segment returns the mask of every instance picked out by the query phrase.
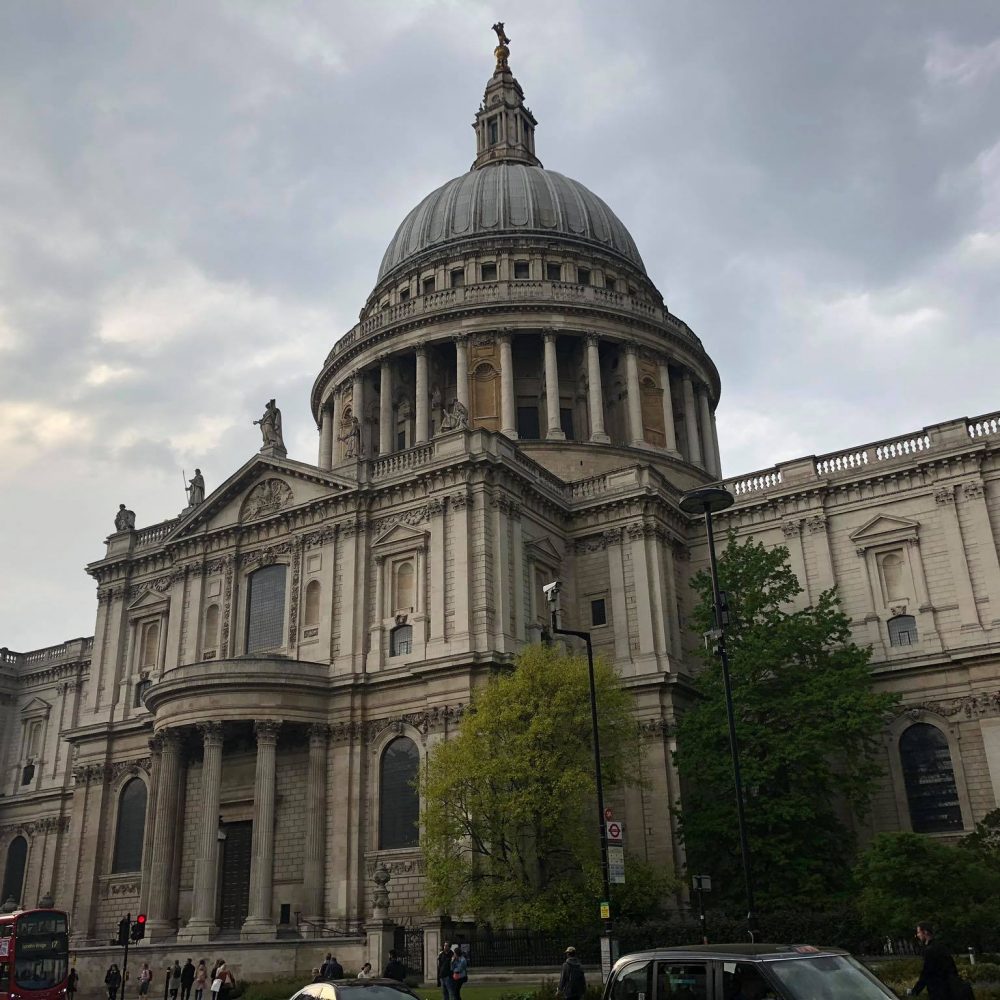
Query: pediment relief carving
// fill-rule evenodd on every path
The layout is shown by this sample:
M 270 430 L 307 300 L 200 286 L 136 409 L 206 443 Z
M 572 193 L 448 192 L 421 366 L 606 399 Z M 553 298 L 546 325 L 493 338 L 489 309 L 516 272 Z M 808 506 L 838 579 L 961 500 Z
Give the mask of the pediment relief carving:
M 169 598 L 163 593 L 173 581 L 172 574 L 146 583 L 138 585 L 129 592 L 139 594 L 128 606 L 129 613 L 142 612 L 148 611 L 153 612 L 164 610 L 169 606 Z
M 555 547 L 548 538 L 542 537 L 527 542 L 526 549 L 530 557 L 536 558 L 540 561 L 555 565 L 559 565 L 562 560 L 562 555 Z
M 291 505 L 294 499 L 294 495 L 291 488 L 284 480 L 272 477 L 263 480 L 253 487 L 244 499 L 240 512 L 240 521 L 254 520 L 272 515 Z
M 382 549 L 401 546 L 411 547 L 421 547 L 426 545 L 428 535 L 426 531 L 416 529 L 406 524 L 398 523 L 386 531 L 372 543 L 372 549 Z

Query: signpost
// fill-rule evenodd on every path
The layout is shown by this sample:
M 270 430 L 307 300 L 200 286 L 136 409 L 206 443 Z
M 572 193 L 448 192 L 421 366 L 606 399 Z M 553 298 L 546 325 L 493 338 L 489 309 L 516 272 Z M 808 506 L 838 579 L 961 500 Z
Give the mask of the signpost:
M 608 875 L 610 884 L 625 884 L 625 861 L 623 841 L 623 826 L 621 822 L 609 818 L 605 824 L 607 847 Z M 611 810 L 605 810 L 607 814 Z
M 692 878 L 693 884 L 696 891 L 702 937 L 702 944 L 708 944 L 706 916 L 704 907 L 703 892 L 711 892 L 711 877 L 708 875 L 694 875 Z

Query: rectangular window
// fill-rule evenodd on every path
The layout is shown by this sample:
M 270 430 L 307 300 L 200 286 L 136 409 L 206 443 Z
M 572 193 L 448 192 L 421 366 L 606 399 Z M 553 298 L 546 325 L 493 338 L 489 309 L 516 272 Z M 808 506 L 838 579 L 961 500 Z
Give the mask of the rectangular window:
M 567 440 L 574 440 L 573 412 L 572 408 L 565 408 L 560 408 L 560 426 Z
M 707 970 L 705 964 L 670 963 L 661 961 L 656 963 L 656 983 L 657 997 L 683 996 L 688 1000 L 708 1000 L 707 979 Z
M 423 279 L 422 284 L 422 294 L 426 295 L 435 292 L 435 279 L 432 275 L 431 277 Z
M 605 287 L 610 291 L 616 291 L 616 280 L 614 276 L 605 274 Z
M 450 284 L 452 288 L 459 288 L 464 286 L 465 282 L 465 274 L 464 269 L 453 269 L 450 273 Z
M 517 429 L 519 438 L 525 440 L 540 440 L 540 430 L 539 415 L 537 406 L 517 406 Z
M 519 280 L 524 279 L 528 279 L 530 276 L 530 266 L 528 261 L 514 261 L 514 278 Z
M 272 565 L 256 571 L 248 579 L 248 608 L 246 649 L 248 654 L 278 649 L 283 645 L 286 567 L 282 565 Z
M 546 279 L 549 281 L 562 281 L 562 264 L 550 262 L 546 264 Z
M 401 304 L 408 301 L 410 297 L 410 291 L 409 287 L 405 287 L 399 290 L 399 300 Z
M 591 281 L 591 272 L 589 268 L 578 267 L 577 271 L 578 283 L 584 285 L 590 285 Z
M 605 599 L 596 599 L 591 601 L 591 623 L 592 627 L 605 626 L 607 622 Z
M 494 118 L 489 121 L 488 128 L 489 144 L 494 145 L 498 143 L 499 139 L 499 118 Z
M 485 263 L 481 265 L 481 281 L 493 281 L 497 280 L 497 266 L 495 262 L 493 263 Z
M 397 431 L 397 439 L 396 446 L 397 450 L 405 450 L 407 446 L 406 441 L 406 429 Z

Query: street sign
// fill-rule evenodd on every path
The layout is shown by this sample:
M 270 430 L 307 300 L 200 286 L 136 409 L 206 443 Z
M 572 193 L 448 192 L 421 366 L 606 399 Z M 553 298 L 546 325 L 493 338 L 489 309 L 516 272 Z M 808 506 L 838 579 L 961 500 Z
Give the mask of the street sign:
M 600 901 L 600 919 L 605 920 L 610 920 L 610 903 L 607 901 Z
M 613 884 L 625 884 L 625 858 L 623 846 L 617 846 L 609 845 L 607 850 L 609 882 Z
M 607 983 L 611 970 L 612 965 L 611 944 L 611 939 L 606 936 L 602 936 L 600 941 L 601 953 L 602 982 Z
M 606 807 L 604 811 L 604 818 L 609 821 L 613 819 L 613 811 L 611 807 Z
M 623 834 L 623 824 L 619 821 L 610 820 L 606 824 L 606 837 L 608 842 L 619 844 L 622 842 Z

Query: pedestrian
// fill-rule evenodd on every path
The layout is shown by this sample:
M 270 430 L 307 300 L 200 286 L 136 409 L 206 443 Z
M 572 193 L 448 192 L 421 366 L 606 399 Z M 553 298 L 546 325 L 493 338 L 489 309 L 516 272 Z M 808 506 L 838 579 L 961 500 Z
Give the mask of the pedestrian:
M 565 1000 L 582 1000 L 586 992 L 586 981 L 582 965 L 577 955 L 575 947 L 571 946 L 566 949 L 564 962 L 557 991 L 557 995 Z
M 321 979 L 325 980 L 332 978 L 329 974 L 330 967 L 332 959 L 332 954 L 328 951 L 324 960 L 321 964 L 319 972 Z
M 326 979 L 329 980 L 339 980 L 344 978 L 344 969 L 335 956 L 331 956 L 329 962 Z
M 224 961 L 221 961 L 216 971 L 216 977 L 213 983 L 213 1000 L 218 996 L 218 1000 L 227 1000 L 235 985 L 235 978 Z M 214 988 L 216 982 L 220 983 L 218 989 Z
M 366 979 L 371 978 L 372 972 L 372 968 L 371 963 L 366 961 L 363 965 L 357 977 L 359 979 Z
M 389 954 L 389 958 L 382 974 L 383 978 L 392 979 L 401 982 L 405 981 L 405 967 L 398 957 L 395 950 L 390 950 Z
M 918 996 L 926 987 L 929 1000 L 952 1000 L 950 981 L 953 977 L 957 978 L 957 968 L 953 958 L 944 944 L 936 940 L 932 926 L 926 922 L 919 922 L 916 927 L 916 936 L 922 945 L 923 963 L 920 976 L 912 989 L 907 991 L 909 995 Z
M 318 983 L 324 981 L 321 971 L 320 967 L 314 967 L 312 971 L 313 976 L 312 983 Z
M 181 983 L 182 970 L 179 963 L 176 959 L 171 970 L 169 988 L 169 992 L 171 1000 L 177 1000 L 178 995 Z
M 436 963 L 436 976 L 437 984 L 441 987 L 442 995 L 442 1000 L 451 1000 L 451 965 L 452 955 L 449 942 L 445 941 L 442 946 L 442 950 L 438 953 Z
M 152 978 L 152 973 L 148 964 L 144 962 L 141 969 L 138 977 L 139 981 L 138 992 L 140 996 L 145 996 L 148 994 Z
M 452 944 L 451 949 L 453 956 L 451 964 L 451 987 L 453 1000 L 461 1000 L 461 990 L 469 978 L 467 973 L 468 965 L 468 960 L 461 952 L 458 944 Z
M 204 1000 L 204 994 L 208 981 L 208 971 L 205 959 L 201 959 L 196 969 L 194 984 L 195 1000 Z
M 181 1000 L 190 1000 L 191 992 L 195 977 L 195 967 L 191 958 L 188 958 L 181 972 Z
M 74 966 L 70 970 L 67 980 L 67 985 L 66 990 L 71 1000 L 78 987 L 78 975 Z
M 116 963 L 112 963 L 107 972 L 105 978 L 105 982 L 107 987 L 109 1000 L 116 1000 L 117 994 L 122 982 L 121 974 Z

